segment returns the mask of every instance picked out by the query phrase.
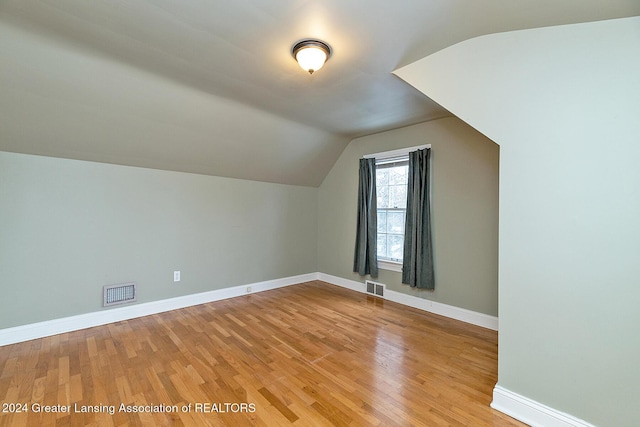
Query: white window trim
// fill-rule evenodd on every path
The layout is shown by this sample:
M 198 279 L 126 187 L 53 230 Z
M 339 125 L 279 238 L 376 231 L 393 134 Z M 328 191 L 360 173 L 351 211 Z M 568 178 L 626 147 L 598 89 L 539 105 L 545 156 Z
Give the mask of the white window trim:
M 421 149 L 431 148 L 431 144 L 417 146 L 404 148 L 383 152 L 363 155 L 363 158 L 375 158 L 377 161 L 390 159 L 407 156 L 411 152 Z M 381 269 L 397 272 L 402 272 L 402 262 L 378 259 L 378 268 Z
M 402 263 L 399 262 L 386 260 L 378 259 L 378 268 L 381 269 L 388 270 L 396 272 L 402 272 Z

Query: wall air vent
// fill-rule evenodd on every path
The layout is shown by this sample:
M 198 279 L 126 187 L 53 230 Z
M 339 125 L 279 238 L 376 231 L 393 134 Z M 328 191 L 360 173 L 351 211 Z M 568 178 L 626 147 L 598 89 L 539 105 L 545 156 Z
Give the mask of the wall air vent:
M 375 294 L 375 283 L 370 281 L 366 281 L 366 292 L 371 294 Z
M 377 296 L 384 297 L 384 292 L 386 285 L 367 280 L 365 283 L 366 287 L 366 293 Z
M 103 287 L 103 306 L 105 307 L 133 302 L 135 302 L 137 298 L 137 284 L 134 282 L 115 285 L 107 285 Z

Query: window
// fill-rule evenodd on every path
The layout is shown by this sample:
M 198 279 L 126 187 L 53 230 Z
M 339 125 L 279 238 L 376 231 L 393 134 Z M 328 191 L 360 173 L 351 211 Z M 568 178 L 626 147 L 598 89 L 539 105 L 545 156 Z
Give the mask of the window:
M 377 249 L 378 267 L 383 269 L 402 272 L 407 194 L 409 153 L 416 150 L 430 148 L 430 144 L 373 154 L 365 155 L 364 158 L 376 158 L 377 230 Z
M 379 260 L 402 263 L 404 240 L 404 230 L 406 210 L 408 163 L 408 155 L 397 158 L 389 159 L 381 159 L 376 161 L 377 222 L 377 255 Z

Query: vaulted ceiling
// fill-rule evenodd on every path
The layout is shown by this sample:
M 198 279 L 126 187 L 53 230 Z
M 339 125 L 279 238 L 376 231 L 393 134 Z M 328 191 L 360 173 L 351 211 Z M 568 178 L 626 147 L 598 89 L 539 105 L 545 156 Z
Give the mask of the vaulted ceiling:
M 233 1 L 181 0 L 0 0 L 0 150 L 317 187 L 351 138 L 451 115 L 447 111 L 390 73 L 396 69 L 446 47 L 478 35 L 529 28 L 640 15 L 640 3 L 636 0 L 489 0 L 323 1 L 239 0 Z M 290 54 L 291 44 L 305 37 L 317 37 L 331 44 L 334 54 L 324 68 L 311 76 L 300 70 Z

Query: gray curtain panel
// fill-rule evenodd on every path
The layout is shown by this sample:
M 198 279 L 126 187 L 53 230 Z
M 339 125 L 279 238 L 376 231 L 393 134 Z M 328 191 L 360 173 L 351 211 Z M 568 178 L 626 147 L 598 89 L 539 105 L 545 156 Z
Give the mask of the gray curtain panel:
M 369 274 L 374 278 L 378 276 L 377 257 L 377 211 L 376 188 L 376 172 L 375 159 L 372 158 L 368 159 L 360 159 L 359 168 L 358 205 L 357 230 L 353 271 L 358 273 L 363 276 Z
M 429 169 L 430 159 L 430 148 L 409 152 L 407 208 L 406 214 L 403 261 L 402 283 L 421 289 L 433 290 L 435 286 L 430 206 L 430 173 Z

